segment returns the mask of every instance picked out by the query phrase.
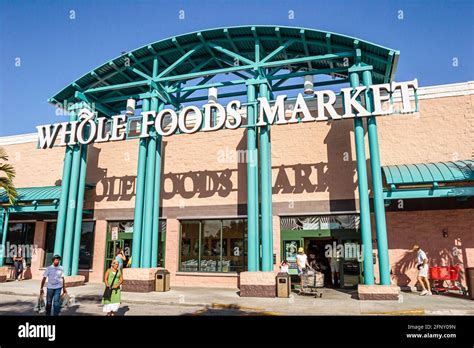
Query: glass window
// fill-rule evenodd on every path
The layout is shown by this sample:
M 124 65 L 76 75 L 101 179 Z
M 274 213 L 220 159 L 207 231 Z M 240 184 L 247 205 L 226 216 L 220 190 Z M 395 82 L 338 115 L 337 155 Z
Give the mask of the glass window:
M 94 238 L 94 233 L 95 221 L 83 221 L 82 223 L 81 238 L 80 242 L 79 265 L 79 269 L 91 269 L 92 267 L 93 252 Z
M 34 241 L 35 223 L 9 223 L 8 227 L 6 243 L 6 248 L 7 256 L 5 259 L 5 264 L 9 265 L 13 264 L 13 257 L 18 253 L 23 255 L 28 266 L 31 264 L 31 260 L 32 252 L 34 248 Z
M 199 246 L 200 226 L 200 222 L 190 221 L 181 223 L 181 254 L 180 271 L 199 271 Z
M 223 247 L 221 272 L 239 272 L 245 269 L 244 261 L 245 263 L 244 251 L 246 246 L 244 242 L 244 232 L 247 226 L 245 220 L 240 219 L 236 220 L 223 220 L 222 235 Z
M 83 221 L 82 223 L 81 238 L 80 242 L 79 265 L 79 269 L 91 269 L 92 267 L 95 222 L 93 221 Z M 55 222 L 47 222 L 46 230 L 45 247 L 45 254 L 43 263 L 43 267 L 47 267 L 51 264 L 54 251 L 54 246 L 56 231 L 56 227 L 57 223 Z
M 47 222 L 46 227 L 45 248 L 43 267 L 47 267 L 48 266 L 52 263 L 52 259 L 54 255 L 54 248 L 56 229 L 56 222 Z
M 202 229 L 201 236 L 201 251 L 200 271 L 205 272 L 215 272 L 220 271 L 219 267 L 222 250 L 221 239 L 221 220 L 205 220 L 201 222 Z
M 246 220 L 242 219 L 214 220 L 189 221 L 185 221 L 181 223 L 180 271 L 201 272 L 239 272 L 246 269 Z

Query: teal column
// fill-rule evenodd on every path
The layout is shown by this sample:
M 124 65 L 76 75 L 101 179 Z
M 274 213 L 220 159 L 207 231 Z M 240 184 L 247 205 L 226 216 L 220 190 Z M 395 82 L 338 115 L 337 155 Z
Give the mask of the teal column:
M 372 240 L 370 216 L 370 206 L 368 192 L 368 184 L 365 149 L 364 132 L 363 122 L 362 118 L 356 116 L 354 120 L 355 145 L 356 149 L 357 171 L 359 197 L 360 219 L 361 238 L 363 250 L 364 283 L 368 285 L 374 284 L 374 275 L 372 255 Z M 350 74 L 350 81 L 351 87 L 358 87 L 360 83 L 359 76 L 355 71 Z
M 248 232 L 248 271 L 259 271 L 259 227 L 258 200 L 258 157 L 256 139 L 257 141 L 256 116 L 256 108 L 254 104 L 249 104 L 247 107 L 247 122 L 248 126 L 247 131 L 247 202 Z M 256 89 L 254 85 L 247 85 L 247 102 L 252 103 L 256 101 Z
M 63 171 L 61 185 L 61 194 L 59 204 L 57 221 L 55 238 L 54 249 L 54 255 L 62 255 L 64 244 L 64 239 L 66 220 L 68 200 L 70 180 L 73 150 L 73 146 L 66 146 L 63 168 Z M 71 112 L 69 121 L 72 122 L 77 120 L 77 115 L 75 112 Z
M 156 135 L 156 131 L 154 127 L 150 127 L 150 135 L 147 148 L 147 161 L 146 166 L 145 191 L 144 214 L 143 229 L 144 233 L 142 237 L 143 241 L 142 262 L 141 267 L 146 268 L 151 268 L 152 240 L 153 212 L 154 194 L 155 169 L 156 147 L 157 142 Z M 158 110 L 158 98 L 152 98 L 151 103 L 151 110 Z
M 159 211 L 160 207 L 161 177 L 162 148 L 162 136 L 156 133 L 156 142 L 155 165 L 155 180 L 154 185 L 153 208 L 153 223 L 152 227 L 151 258 L 151 267 L 157 267 L 158 261 L 158 245 L 160 229 Z M 158 110 L 159 111 L 163 110 L 165 106 L 163 103 L 160 103 Z
M 388 246 L 386 222 L 381 169 L 380 160 L 378 137 L 377 131 L 376 118 L 373 116 L 368 118 L 368 135 L 370 154 L 370 162 L 372 178 L 372 184 L 374 208 L 376 234 L 377 238 L 377 244 L 379 263 L 380 285 L 390 285 L 390 268 L 388 252 Z M 366 101 L 366 107 L 369 112 L 373 112 L 373 97 L 371 92 L 368 88 L 365 95 Z M 372 76 L 371 71 L 365 70 L 362 74 L 363 82 L 364 86 L 369 87 L 372 85 Z
M 140 267 L 142 250 L 141 246 L 142 236 L 143 208 L 143 201 L 145 189 L 145 173 L 146 167 L 147 145 L 147 138 L 141 138 L 139 141 L 139 146 L 138 163 L 136 185 L 136 196 L 134 214 L 133 242 L 132 247 L 132 267 L 136 268 Z M 144 98 L 142 106 L 142 111 L 149 111 L 150 101 Z
M 3 266 L 5 261 L 6 251 L 6 240 L 8 231 L 9 215 L 9 211 L 4 209 L 4 213 L 2 213 L 0 228 L 2 232 L 2 237 L 1 241 L 2 249 L 2 255 L 0 255 L 0 266 Z
M 273 239 L 272 216 L 272 185 L 271 152 L 270 129 L 269 123 L 268 125 L 260 128 L 260 176 L 261 198 L 261 232 L 262 254 L 262 271 L 273 271 Z M 268 84 L 264 83 L 260 84 L 259 91 L 260 97 L 269 98 Z
M 81 148 L 78 144 L 73 147 L 73 153 L 71 171 L 70 183 L 67 207 L 66 226 L 64 240 L 64 244 L 62 256 L 62 265 L 64 269 L 64 274 L 67 276 L 71 275 L 72 253 L 72 249 L 74 236 L 75 222 L 77 206 L 77 195 L 79 186 L 79 182 L 81 158 Z
M 72 254 L 71 275 L 78 275 L 80 250 L 80 243 L 82 231 L 82 222 L 84 199 L 87 163 L 87 159 L 88 145 L 81 145 L 80 172 L 79 177 L 77 198 L 77 202 L 74 231 L 73 250 Z

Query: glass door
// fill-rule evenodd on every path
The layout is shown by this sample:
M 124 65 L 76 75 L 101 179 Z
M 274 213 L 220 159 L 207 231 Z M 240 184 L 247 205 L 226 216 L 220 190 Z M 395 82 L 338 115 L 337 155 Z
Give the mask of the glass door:
M 292 275 L 297 275 L 298 273 L 296 259 L 298 249 L 301 245 L 301 241 L 299 239 L 296 239 L 292 240 L 284 240 L 283 243 L 283 260 L 286 260 L 289 266 L 288 274 Z
M 116 257 L 115 256 L 117 248 L 121 248 L 123 251 L 124 247 L 124 240 L 109 240 L 108 242 L 107 240 L 106 251 L 106 256 L 105 261 L 104 272 L 109 268 L 110 268 L 112 260 Z M 125 261 L 124 263 L 124 267 L 126 265 Z
M 341 287 L 346 288 L 355 288 L 359 284 L 361 272 L 361 263 L 362 253 L 361 246 L 359 240 L 343 240 L 342 242 L 344 246 L 344 251 L 341 268 Z

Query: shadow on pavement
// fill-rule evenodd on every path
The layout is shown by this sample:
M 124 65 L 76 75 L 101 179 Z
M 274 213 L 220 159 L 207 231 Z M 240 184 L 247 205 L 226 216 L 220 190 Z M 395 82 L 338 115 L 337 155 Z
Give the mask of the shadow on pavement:
M 266 316 L 279 315 L 276 313 L 263 311 L 259 309 L 248 308 L 242 307 L 236 304 L 230 304 L 226 305 L 222 304 L 211 304 L 213 305 L 208 305 L 203 309 L 190 313 L 185 313 L 181 315 L 187 316 L 191 315 L 192 316 Z

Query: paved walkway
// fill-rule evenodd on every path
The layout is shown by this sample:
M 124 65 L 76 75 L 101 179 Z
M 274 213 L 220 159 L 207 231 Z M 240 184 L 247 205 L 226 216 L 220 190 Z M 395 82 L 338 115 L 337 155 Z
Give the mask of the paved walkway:
M 292 294 L 290 298 L 240 298 L 236 289 L 186 288 L 181 287 L 162 293 L 155 292 L 149 293 L 122 293 L 122 314 L 129 315 L 286 315 L 474 315 L 474 301 L 454 295 L 446 295 L 420 296 L 415 293 L 403 293 L 398 301 L 359 301 L 356 296 L 356 291 L 343 291 L 332 289 L 321 289 L 322 298 L 309 297 Z M 39 292 L 40 280 L 25 280 L 27 281 L 0 283 L 0 315 L 34 314 L 33 309 L 35 299 Z M 69 294 L 73 296 L 75 304 L 63 314 L 80 315 L 102 315 L 100 300 L 104 288 L 102 284 L 88 284 L 68 289 Z

